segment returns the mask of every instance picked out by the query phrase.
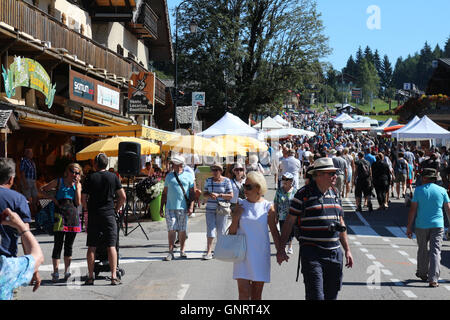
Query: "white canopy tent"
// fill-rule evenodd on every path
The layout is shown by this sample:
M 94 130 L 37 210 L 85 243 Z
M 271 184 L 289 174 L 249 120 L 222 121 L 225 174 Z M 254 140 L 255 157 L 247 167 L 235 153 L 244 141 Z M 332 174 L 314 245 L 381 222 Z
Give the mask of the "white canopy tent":
M 372 129 L 372 131 L 379 132 L 384 132 L 384 129 L 388 127 L 393 120 L 394 119 L 390 118 L 387 120 L 379 126 L 375 128 Z
M 253 128 L 265 130 L 282 129 L 283 127 L 282 125 L 272 118 L 271 117 L 267 117 L 262 121 L 262 125 L 261 126 L 261 122 L 254 125 L 253 124 Z
M 342 113 L 334 119 L 333 120 L 334 122 L 339 123 L 343 123 L 358 122 L 352 118 L 352 117 L 345 113 Z
M 279 115 L 278 115 L 273 118 L 273 119 L 283 126 L 287 128 L 290 127 L 290 123 L 282 117 Z
M 348 123 L 343 123 L 342 126 L 343 129 L 353 129 L 370 131 L 371 129 L 371 124 L 368 122 L 350 122 Z
M 257 130 L 253 128 L 248 125 L 238 117 L 228 112 L 225 115 L 210 127 L 202 132 L 198 133 L 197 135 L 205 138 L 209 138 L 217 136 L 228 135 L 246 136 L 251 137 L 257 139 L 261 136 Z
M 265 133 L 265 137 L 268 138 L 272 139 L 281 138 L 285 138 L 289 136 L 306 136 L 311 137 L 317 135 L 314 132 L 301 129 L 293 128 L 283 128 L 285 129 L 272 130 Z
M 399 134 L 406 131 L 407 130 L 411 127 L 415 125 L 421 119 L 417 116 L 414 117 L 414 118 L 403 127 L 397 130 L 392 132 L 391 135 L 394 139 L 395 138 L 399 139 L 398 133 Z
M 400 129 L 394 132 L 398 138 L 398 140 L 410 140 L 414 141 L 434 139 L 450 139 L 450 132 L 438 125 L 426 116 L 424 117 L 408 128 L 402 132 L 398 133 Z M 404 129 L 405 127 L 401 128 Z

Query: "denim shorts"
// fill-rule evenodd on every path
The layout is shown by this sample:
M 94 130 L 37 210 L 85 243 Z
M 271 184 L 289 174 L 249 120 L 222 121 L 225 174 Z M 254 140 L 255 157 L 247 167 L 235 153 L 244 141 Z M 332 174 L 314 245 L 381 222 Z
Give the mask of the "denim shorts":
M 168 231 L 186 231 L 188 218 L 187 211 L 183 209 L 179 210 L 166 210 L 165 220 L 167 225 Z

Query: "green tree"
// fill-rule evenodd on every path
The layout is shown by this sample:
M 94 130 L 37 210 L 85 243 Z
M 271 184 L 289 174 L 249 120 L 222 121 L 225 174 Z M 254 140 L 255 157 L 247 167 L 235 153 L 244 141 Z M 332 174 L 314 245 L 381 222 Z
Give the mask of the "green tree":
M 365 102 L 369 102 L 371 97 L 374 98 L 376 97 L 379 91 L 380 79 L 378 75 L 377 71 L 373 63 L 373 62 L 366 60 L 368 59 L 363 59 L 360 69 L 360 76 L 358 79 L 358 83 L 362 90 L 363 94 L 363 98 Z
M 195 0 L 180 8 L 179 21 L 179 81 L 185 92 L 198 90 L 206 92 L 207 105 L 213 107 L 213 115 L 218 119 L 225 111 L 225 102 L 232 111 L 246 121 L 250 113 L 254 113 L 264 108 L 270 109 L 283 103 L 288 89 L 302 90 L 319 71 L 315 62 L 331 52 L 328 46 L 328 39 L 323 35 L 324 28 L 314 0 Z M 191 20 L 196 20 L 199 27 L 197 35 L 190 35 L 187 28 Z
M 448 38 L 444 47 L 442 57 L 445 58 L 450 58 L 450 35 L 449 38 Z
M 423 49 L 420 52 L 420 56 L 417 64 L 416 75 L 416 84 L 421 90 L 425 90 L 428 82 L 432 74 L 432 61 L 434 60 L 433 53 L 430 47 L 426 41 Z
M 393 98 L 391 89 L 393 84 L 393 71 L 392 66 L 387 55 L 385 55 L 383 60 L 381 64 L 380 77 L 380 86 L 381 86 L 384 97 Z

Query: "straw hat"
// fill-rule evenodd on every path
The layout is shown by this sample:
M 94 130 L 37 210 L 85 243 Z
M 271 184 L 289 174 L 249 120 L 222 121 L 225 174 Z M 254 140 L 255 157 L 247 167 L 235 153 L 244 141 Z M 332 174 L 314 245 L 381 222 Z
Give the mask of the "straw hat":
M 313 165 L 313 170 L 311 170 L 311 173 L 313 173 L 317 171 L 337 171 L 338 169 L 334 167 L 334 165 L 332 159 L 327 157 L 316 159 Z

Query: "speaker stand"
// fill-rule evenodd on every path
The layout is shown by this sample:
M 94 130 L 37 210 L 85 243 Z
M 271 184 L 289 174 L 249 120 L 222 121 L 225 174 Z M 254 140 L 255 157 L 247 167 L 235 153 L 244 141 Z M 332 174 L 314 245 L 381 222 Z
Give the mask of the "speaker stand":
M 127 236 L 140 227 L 145 236 L 148 241 L 149 239 L 144 229 L 140 223 L 136 213 L 135 207 L 131 208 L 130 203 L 130 199 L 133 198 L 134 200 L 134 188 L 132 191 L 130 188 L 130 177 L 128 177 L 127 186 L 127 190 L 126 194 L 127 198 L 126 203 L 124 210 L 125 224 L 125 236 Z M 132 230 L 128 232 L 128 213 L 130 209 L 131 209 L 133 216 L 135 216 L 138 226 L 137 226 Z

